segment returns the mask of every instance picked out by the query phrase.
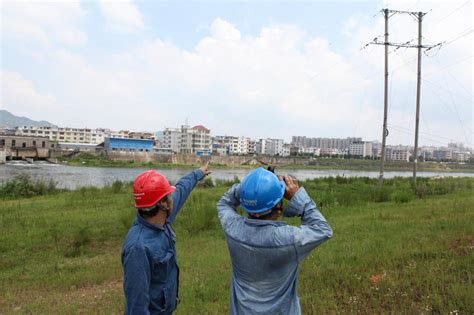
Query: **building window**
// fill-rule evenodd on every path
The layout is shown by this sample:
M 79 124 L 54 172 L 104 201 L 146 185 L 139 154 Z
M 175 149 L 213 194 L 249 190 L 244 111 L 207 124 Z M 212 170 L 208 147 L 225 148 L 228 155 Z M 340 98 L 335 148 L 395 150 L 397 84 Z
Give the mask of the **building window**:
M 44 148 L 46 146 L 45 141 L 42 141 L 42 147 Z
M 51 144 L 51 148 L 54 148 L 54 144 Z
M 26 148 L 26 143 L 24 141 L 22 144 L 23 149 L 24 148 Z
M 36 146 L 36 142 L 37 141 L 33 140 L 33 146 Z
M 12 140 L 12 147 L 15 147 L 16 143 L 16 140 Z
M 3 146 L 5 145 L 5 139 L 0 139 L 0 145 Z

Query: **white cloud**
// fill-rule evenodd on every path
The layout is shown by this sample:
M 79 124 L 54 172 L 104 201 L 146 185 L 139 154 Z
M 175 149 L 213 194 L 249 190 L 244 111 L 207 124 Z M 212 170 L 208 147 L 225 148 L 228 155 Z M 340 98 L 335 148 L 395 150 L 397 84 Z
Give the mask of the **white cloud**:
M 55 110 L 56 100 L 54 96 L 48 93 L 40 93 L 37 89 L 32 81 L 24 78 L 20 73 L 9 71 L 2 71 L 1 76 L 2 78 L 0 86 L 1 86 L 0 101 L 2 108 L 6 109 L 16 114 L 32 117 L 45 117 L 45 114 L 41 115 L 41 112 L 46 113 L 50 110 Z
M 356 12 L 345 27 L 335 33 L 342 32 L 349 47 L 344 53 L 336 52 L 327 38 L 310 35 L 296 25 L 272 24 L 262 28 L 258 35 L 246 35 L 230 22 L 218 17 L 211 22 L 208 35 L 200 39 L 192 49 L 184 49 L 160 38 L 150 38 L 111 56 L 108 51 L 101 55 L 83 55 L 55 45 L 40 61 L 49 66 L 47 75 L 48 85 L 59 101 L 52 100 L 45 109 L 44 114 L 57 124 L 139 130 L 159 130 L 167 126 L 179 126 L 187 117 L 191 123 L 201 123 L 212 129 L 212 134 L 231 134 L 255 137 L 282 137 L 288 140 L 291 135 L 331 137 L 361 136 L 367 139 L 379 139 L 381 132 L 383 101 L 383 46 L 370 46 L 364 51 L 358 51 L 361 46 L 383 32 L 383 19 L 369 17 Z M 440 135 L 457 140 L 465 140 L 465 130 L 472 129 L 472 82 L 471 61 L 454 67 L 449 64 L 473 53 L 468 35 L 441 50 L 436 58 L 423 57 L 423 74 L 435 73 L 428 78 L 434 85 L 422 82 L 422 110 L 421 131 Z M 390 55 L 391 78 L 389 123 L 410 127 L 414 113 L 414 93 L 416 74 L 416 51 L 400 50 Z M 434 10 L 424 20 L 427 39 L 432 43 L 451 38 L 473 23 L 471 13 L 459 12 L 436 24 L 429 21 L 441 19 L 451 11 L 441 8 L 441 14 Z M 109 26 L 119 31 L 137 31 L 144 28 L 143 18 L 132 2 L 101 2 L 102 12 Z M 399 18 L 391 24 L 391 40 L 398 41 L 416 36 L 416 23 Z M 47 27 L 27 30 L 38 40 L 48 41 L 51 30 Z M 411 135 L 397 134 L 394 129 L 389 138 L 390 143 L 411 143 Z M 78 38 L 72 27 L 62 33 L 56 32 L 55 38 L 65 44 L 70 38 Z M 48 94 L 36 93 L 36 98 L 47 104 Z M 451 114 L 457 111 L 465 127 L 459 128 L 459 119 Z M 30 90 L 37 91 L 29 80 Z
M 137 7 L 133 4 L 131 0 L 100 0 L 100 6 L 102 13 L 105 18 L 107 22 L 109 27 L 115 30 L 122 32 L 130 32 L 142 29 L 144 28 L 144 23 L 143 18 L 140 12 Z
M 239 40 L 241 39 L 241 35 L 240 31 L 233 26 L 233 25 L 226 21 L 220 18 L 216 18 L 211 25 L 211 35 L 216 38 L 218 39 L 227 40 Z
M 55 42 L 62 44 L 75 45 L 81 45 L 87 42 L 87 36 L 80 28 L 80 21 L 85 16 L 85 12 L 81 7 L 79 1 L 63 1 L 55 2 L 39 1 L 35 2 L 29 1 L 2 1 L 2 36 L 8 39 L 12 39 L 26 44 L 37 43 L 44 45 L 50 45 Z

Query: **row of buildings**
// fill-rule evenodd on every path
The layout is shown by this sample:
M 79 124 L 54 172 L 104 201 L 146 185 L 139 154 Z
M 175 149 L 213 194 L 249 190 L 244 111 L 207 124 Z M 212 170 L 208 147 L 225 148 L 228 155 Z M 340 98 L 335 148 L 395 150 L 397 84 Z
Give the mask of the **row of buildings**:
M 337 156 L 380 159 L 381 151 L 381 144 L 377 141 L 364 141 L 359 137 L 337 138 L 314 138 L 303 136 L 293 136 L 291 143 L 285 143 L 283 139 L 268 138 L 255 140 L 248 137 L 238 136 L 211 136 L 211 130 L 202 125 L 190 126 L 186 124 L 178 128 L 167 128 L 156 133 L 150 132 L 115 131 L 108 129 L 98 129 L 82 128 L 22 126 L 17 128 L 0 130 L 0 147 L 10 147 L 24 149 L 31 147 L 68 150 L 91 151 L 100 147 L 106 151 L 126 151 L 153 152 L 157 154 L 188 154 L 201 156 L 214 155 L 246 155 L 289 156 Z M 419 157 L 424 160 L 453 161 L 468 161 L 471 157 L 471 150 L 459 144 L 450 143 L 447 147 L 421 147 L 419 151 Z M 409 161 L 413 156 L 413 147 L 400 146 L 387 146 L 385 156 L 386 160 L 394 160 Z

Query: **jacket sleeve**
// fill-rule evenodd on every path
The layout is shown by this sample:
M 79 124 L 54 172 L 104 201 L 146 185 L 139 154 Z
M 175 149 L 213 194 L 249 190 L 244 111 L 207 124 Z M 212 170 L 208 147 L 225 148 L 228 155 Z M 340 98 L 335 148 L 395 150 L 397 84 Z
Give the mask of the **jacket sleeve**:
M 294 240 L 298 258 L 299 263 L 315 248 L 332 237 L 333 231 L 326 220 L 317 208 L 315 203 L 308 195 L 304 188 L 300 188 L 292 198 L 289 203 L 284 215 L 287 216 L 301 216 L 301 227 L 294 229 Z
M 151 274 L 150 265 L 145 249 L 138 247 L 132 247 L 129 252 L 123 254 L 124 280 L 124 290 L 126 301 L 126 307 L 125 314 L 149 314 L 150 294 L 149 295 Z
M 191 192 L 199 181 L 204 178 L 204 174 L 199 168 L 186 175 L 179 180 L 176 184 L 176 190 L 173 194 L 173 210 L 168 220 L 169 224 L 173 223 L 179 211 L 180 211 Z
M 240 184 L 234 184 L 220 199 L 217 204 L 217 210 L 219 219 L 224 230 L 225 231 L 228 226 L 236 219 L 242 217 L 237 213 L 237 209 L 240 204 Z

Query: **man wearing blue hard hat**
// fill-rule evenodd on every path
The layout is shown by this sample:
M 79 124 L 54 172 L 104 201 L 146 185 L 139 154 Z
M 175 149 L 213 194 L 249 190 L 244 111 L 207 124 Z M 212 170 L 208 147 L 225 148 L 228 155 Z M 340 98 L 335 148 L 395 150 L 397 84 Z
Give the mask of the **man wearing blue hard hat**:
M 317 208 L 313 200 L 309 197 L 304 188 L 300 188 L 294 179 L 288 176 L 278 177 L 272 172 L 259 167 L 247 175 L 241 184 L 237 184 L 224 194 L 217 204 L 218 215 L 225 233 L 233 267 L 230 302 L 230 314 L 302 314 L 297 293 L 297 275 L 298 265 L 312 250 L 332 236 L 332 229 Z M 282 221 L 276 221 L 283 211 L 283 216 L 301 216 L 301 227 L 291 226 Z M 243 217 L 236 212 L 239 205 L 248 213 L 248 217 Z M 283 197 L 290 200 L 285 210 L 282 206 Z

